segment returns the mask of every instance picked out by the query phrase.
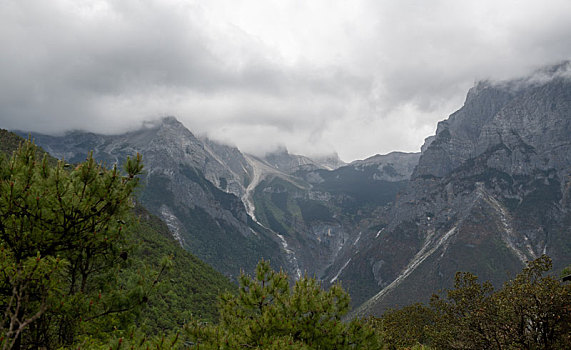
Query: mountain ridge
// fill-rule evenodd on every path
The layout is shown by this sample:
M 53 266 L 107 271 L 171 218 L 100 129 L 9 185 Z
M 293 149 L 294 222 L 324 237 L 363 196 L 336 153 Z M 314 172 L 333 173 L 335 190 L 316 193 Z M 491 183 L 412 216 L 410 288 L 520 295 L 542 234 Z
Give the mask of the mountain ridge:
M 503 282 L 502 275 L 514 274 L 529 260 L 548 253 L 553 259 L 555 268 L 560 270 L 571 258 L 569 193 L 571 168 L 571 80 L 562 72 L 569 72 L 569 63 L 552 70 L 552 78 L 523 84 L 531 78 L 495 84 L 489 82 L 477 84 L 469 93 L 464 106 L 438 125 L 436 136 L 428 139 L 416 168 L 406 189 L 401 192 L 391 212 L 391 220 L 387 227 L 385 244 L 396 241 L 404 235 L 415 235 L 407 241 L 415 248 L 399 250 L 407 253 L 397 258 L 377 244 L 356 261 L 370 260 L 372 270 L 377 262 L 383 262 L 374 276 L 381 290 L 357 311 L 357 315 L 380 314 L 388 307 L 406 304 L 415 300 L 425 300 L 434 291 L 452 286 L 450 276 L 458 270 L 474 272 L 483 279 L 498 285 Z M 349 263 L 347 274 L 352 271 Z
M 232 278 L 236 278 L 242 268 L 251 271 L 260 258 L 271 258 L 276 267 L 283 267 L 294 276 L 300 276 L 303 270 L 320 277 L 333 262 L 340 247 L 357 238 L 355 227 L 361 218 L 353 219 L 344 214 L 343 207 L 360 205 L 363 190 L 357 191 L 365 181 L 372 190 L 371 194 L 384 193 L 380 200 L 371 195 L 365 201 L 372 211 L 377 202 L 385 203 L 393 199 L 401 183 L 410 176 L 411 171 L 404 169 L 394 170 L 390 164 L 395 155 L 374 157 L 362 164 L 345 164 L 335 155 L 316 161 L 307 157 L 291 154 L 285 149 L 259 157 L 240 152 L 237 148 L 223 145 L 203 137 L 197 137 L 172 116 L 157 122 L 147 124 L 141 129 L 118 135 L 100 135 L 75 131 L 62 136 L 33 134 L 38 144 L 44 145 L 54 154 L 71 162 L 80 161 L 92 149 L 97 160 L 111 163 L 137 152 L 143 154 L 146 170 L 140 197 L 143 204 L 166 222 L 174 237 L 184 246 Z M 334 188 L 337 182 L 348 184 L 345 189 L 340 191 Z M 416 156 L 402 153 L 398 157 L 409 158 L 416 163 Z

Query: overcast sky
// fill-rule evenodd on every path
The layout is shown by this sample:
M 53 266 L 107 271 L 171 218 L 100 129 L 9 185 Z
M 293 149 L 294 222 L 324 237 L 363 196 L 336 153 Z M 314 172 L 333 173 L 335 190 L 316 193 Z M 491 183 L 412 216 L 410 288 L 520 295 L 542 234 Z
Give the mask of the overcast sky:
M 416 0 L 381 1 L 377 0 L 263 0 L 251 1 L 229 0 L 0 0 L 0 128 L 60 133 L 64 130 L 79 129 L 105 133 L 118 133 L 140 127 L 142 122 L 173 114 L 195 133 L 238 146 L 241 150 L 258 154 L 284 145 L 293 153 L 316 155 L 337 151 L 343 160 L 348 161 L 394 150 L 418 151 L 425 137 L 434 133 L 437 121 L 444 119 L 462 105 L 467 91 L 478 79 L 504 79 L 524 74 L 540 66 L 571 58 L 571 1 L 567 0 Z

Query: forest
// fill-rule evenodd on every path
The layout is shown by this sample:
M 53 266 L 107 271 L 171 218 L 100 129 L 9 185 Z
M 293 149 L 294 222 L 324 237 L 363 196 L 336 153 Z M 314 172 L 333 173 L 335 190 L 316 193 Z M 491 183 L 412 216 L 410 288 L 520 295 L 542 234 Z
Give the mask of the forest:
M 571 285 L 550 273 L 551 259 L 545 255 L 529 263 L 521 272 L 497 289 L 467 272 L 457 272 L 454 288 L 433 296 L 428 304 L 416 304 L 390 310 L 380 317 L 349 319 L 350 297 L 339 283 L 325 291 L 318 280 L 306 275 L 294 282 L 282 271 L 273 271 L 268 261 L 260 261 L 253 276 L 242 273 L 237 286 L 178 246 L 162 222 L 136 203 L 136 193 L 144 169 L 142 156 L 138 154 L 125 160 L 123 169 L 98 164 L 90 154 L 83 163 L 73 164 L 53 159 L 30 141 L 22 141 L 3 133 L 0 160 L 0 348 L 6 349 L 374 349 L 571 349 Z

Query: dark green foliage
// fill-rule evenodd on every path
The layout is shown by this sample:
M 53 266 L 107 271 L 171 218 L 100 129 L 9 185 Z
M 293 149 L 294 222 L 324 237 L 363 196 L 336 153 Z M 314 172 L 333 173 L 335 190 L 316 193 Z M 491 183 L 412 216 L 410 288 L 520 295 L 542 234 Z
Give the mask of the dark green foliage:
M 148 206 L 151 207 L 160 207 L 161 204 L 170 204 L 174 203 L 174 196 L 170 188 L 170 180 L 168 177 L 158 174 L 147 175 L 145 186 L 145 191 L 141 191 L 139 199 Z
M 379 349 L 378 340 L 371 328 L 359 321 L 355 320 L 348 323 L 341 322 L 341 317 L 347 313 L 349 306 L 349 297 L 339 285 L 332 286 L 328 291 L 323 290 L 317 280 L 306 276 L 296 282 L 292 290 L 289 285 L 288 276 L 283 272 L 274 272 L 267 261 L 263 261 L 258 264 L 255 278 L 244 275 L 240 276 L 240 286 L 239 295 L 224 294 L 221 298 L 220 311 L 220 325 L 208 325 L 196 321 L 188 325 L 187 333 L 196 349 L 233 349 L 244 348 L 267 349 Z
M 389 310 L 383 314 L 383 318 L 371 318 L 371 322 L 374 328 L 380 332 L 386 349 L 394 349 L 409 348 L 419 344 L 427 344 L 430 339 L 429 329 L 435 323 L 435 315 L 432 309 L 420 303 L 416 303 L 402 308 Z
M 255 266 L 255 262 L 259 256 L 269 256 L 274 247 L 268 245 L 264 245 L 264 242 L 259 240 L 247 239 L 239 232 L 227 222 L 222 220 L 217 220 L 210 215 L 203 209 L 199 207 L 193 208 L 174 208 L 174 213 L 181 221 L 184 226 L 185 230 L 191 234 L 185 238 L 185 248 L 206 261 L 218 271 L 230 271 L 237 270 L 241 267 Z M 237 279 L 238 272 L 236 275 L 230 276 L 233 280 Z M 236 247 L 242 247 L 238 251 Z M 220 255 L 225 259 L 219 259 Z
M 274 256 L 280 249 L 279 244 L 268 238 L 268 231 L 257 224 L 248 216 L 240 199 L 233 195 L 220 190 L 204 177 L 199 170 L 189 166 L 180 165 L 179 169 L 181 174 L 187 179 L 190 186 L 199 186 L 205 196 L 204 200 L 214 205 L 210 206 L 192 205 L 192 201 L 188 201 L 180 196 L 177 192 L 177 178 L 172 179 L 157 172 L 150 172 L 144 179 L 144 187 L 139 194 L 140 202 L 150 211 L 156 214 L 162 213 L 165 207 L 180 221 L 181 228 L 180 233 L 185 248 L 231 279 L 236 280 L 242 267 L 250 271 L 254 269 L 260 258 Z M 258 238 L 252 230 L 259 234 Z
M 35 348 L 79 344 L 84 348 L 106 347 L 109 339 L 116 338 L 114 348 L 120 344 L 143 344 L 163 349 L 169 348 L 175 338 L 164 337 L 164 333 L 173 332 L 191 319 L 213 322 L 217 319 L 216 301 L 220 293 L 237 289 L 225 277 L 183 249 L 172 237 L 166 225 L 139 205 L 131 209 L 129 196 L 137 182 L 135 175 L 141 170 L 140 159 L 126 161 L 126 175 L 94 164 L 92 158 L 74 167 L 60 162 L 55 168 L 43 162 L 35 162 L 38 153 L 32 144 L 26 142 L 11 161 L 0 155 L 1 192 L 0 201 L 1 227 L 0 246 L 0 308 L 3 318 L 0 328 L 0 347 Z M 16 235 L 27 239 L 11 239 Z M 5 147 L 9 154 L 14 150 Z
M 345 210 L 352 212 L 367 205 L 374 205 L 381 206 L 393 202 L 398 191 L 405 187 L 406 181 L 393 182 L 375 179 L 375 175 L 378 170 L 376 166 L 364 167 L 361 171 L 350 167 L 343 167 L 330 172 L 324 171 L 318 171 L 319 175 L 325 180 L 321 183 L 315 185 L 315 189 L 329 192 L 336 195 L 345 195 L 345 200 L 338 204 Z M 388 166 L 384 166 L 389 173 L 394 173 L 394 169 Z
M 433 341 L 438 348 L 455 349 L 479 349 L 483 348 L 504 349 L 562 349 L 571 347 L 571 289 L 569 285 L 562 285 L 560 281 L 550 276 L 542 277 L 551 267 L 551 260 L 544 256 L 536 260 L 529 262 L 527 267 L 514 279 L 505 283 L 502 289 L 493 294 L 490 284 L 478 284 L 475 276 L 468 274 L 457 275 L 457 283 L 454 290 L 449 291 L 446 300 L 435 298 L 431 303 L 439 318 L 435 329 Z
M 256 204 L 256 216 L 258 220 L 274 231 L 284 235 L 293 235 L 295 230 L 292 226 L 296 217 L 300 218 L 301 214 L 300 209 L 293 198 L 302 194 L 303 190 L 288 182 L 278 177 L 264 180 L 258 185 L 254 194 L 254 201 Z
M 10 156 L 13 151 L 17 150 L 19 146 L 23 139 L 19 136 L 15 134 L 4 129 L 0 129 L 0 152 L 4 153 L 5 155 Z
M 529 263 L 527 267 L 513 280 L 506 283 L 503 289 L 497 293 L 495 300 L 499 313 L 496 322 L 503 343 L 513 347 L 532 349 L 556 349 L 571 348 L 571 288 L 569 284 L 564 285 L 557 279 L 551 276 L 543 277 L 544 273 L 550 270 L 552 265 L 551 260 L 545 256 Z
M 120 269 L 127 257 L 126 226 L 125 215 L 129 209 L 129 198 L 138 181 L 136 175 L 142 171 L 141 156 L 126 161 L 124 174 L 115 168 L 108 170 L 96 164 L 91 156 L 73 169 L 61 161 L 54 167 L 49 166 L 46 154 L 41 160 L 37 159 L 37 148 L 29 141 L 23 143 L 9 160 L 0 155 L 0 280 L 0 310 L 4 317 L 0 327 L 3 348 L 53 346 L 57 344 L 72 344 L 80 332 L 88 332 L 109 317 L 118 322 L 122 321 L 114 318 L 115 314 L 134 309 L 145 301 L 153 282 L 141 276 L 125 275 Z
M 332 220 L 332 214 L 330 210 L 324 205 L 321 202 L 313 200 L 300 200 L 296 201 L 301 210 L 302 218 L 303 216 L 304 221 L 309 222 L 319 221 L 326 222 Z
M 193 318 L 208 322 L 216 321 L 218 317 L 218 311 L 216 304 L 219 295 L 223 292 L 235 292 L 236 286 L 221 274 L 208 265 L 185 250 L 174 240 L 165 224 L 158 218 L 139 205 L 135 209 L 135 214 L 140 222 L 133 228 L 134 234 L 133 239 L 137 247 L 133 253 L 133 260 L 141 260 L 142 264 L 157 268 L 161 267 L 161 259 L 168 255 L 172 260 L 172 266 L 165 274 L 163 280 L 155 293 L 151 295 L 146 306 L 137 317 L 137 323 L 142 331 L 148 334 L 154 334 L 166 330 L 177 329 Z
M 2 153 L 7 157 L 11 156 L 13 152 L 17 150 L 19 146 L 24 140 L 23 138 L 16 134 L 12 132 L 8 131 L 4 129 L 0 129 L 0 153 Z M 53 166 L 57 164 L 57 159 L 52 157 L 40 147 L 36 147 L 37 151 L 36 158 L 41 160 L 44 155 L 47 155 L 48 164 Z
M 286 192 L 275 192 L 270 195 L 272 203 L 273 203 L 281 210 L 285 212 L 288 211 L 288 193 Z
M 437 348 L 458 349 L 491 349 L 494 345 L 495 330 L 491 322 L 496 311 L 492 298 L 493 287 L 490 283 L 478 284 L 476 276 L 469 273 L 457 273 L 454 289 L 447 291 L 447 299 L 440 299 L 435 295 L 431 301 L 431 306 L 435 312 L 437 321 L 433 331 L 433 343 Z
M 529 263 L 526 268 L 512 280 L 505 283 L 502 289 L 495 291 L 490 283 L 479 283 L 476 276 L 469 273 L 457 273 L 455 287 L 447 292 L 445 297 L 433 296 L 429 306 L 415 305 L 387 312 L 381 319 L 376 319 L 373 323 L 391 348 L 409 347 L 416 342 L 428 344 L 438 349 L 566 349 L 571 348 L 571 285 L 550 276 L 543 275 L 551 269 L 551 260 L 545 255 Z

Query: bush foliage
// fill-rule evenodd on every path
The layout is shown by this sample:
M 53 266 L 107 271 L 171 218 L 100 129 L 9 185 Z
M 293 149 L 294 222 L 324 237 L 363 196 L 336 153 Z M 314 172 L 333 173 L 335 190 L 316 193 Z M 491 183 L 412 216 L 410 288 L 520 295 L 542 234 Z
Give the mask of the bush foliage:
M 372 328 L 357 320 L 342 322 L 340 318 L 349 311 L 349 296 L 339 285 L 335 285 L 328 290 L 323 290 L 316 279 L 305 276 L 300 279 L 290 289 L 287 273 L 273 271 L 268 261 L 262 261 L 257 265 L 255 278 L 242 274 L 240 278 L 239 295 L 225 294 L 220 297 L 220 324 L 203 324 L 195 321 L 186 327 L 187 334 L 197 349 L 310 349 L 379 349 L 378 340 Z
M 545 275 L 551 268 L 551 261 L 549 257 L 543 256 L 528 264 L 514 279 L 507 281 L 501 289 L 495 291 L 490 283 L 479 283 L 476 276 L 470 273 L 460 272 L 456 274 L 454 289 L 448 290 L 444 297 L 435 295 L 428 306 L 418 304 L 387 312 L 382 318 L 372 320 L 378 331 L 382 334 L 388 348 L 393 349 L 406 348 L 417 344 L 426 344 L 438 349 L 564 349 L 571 348 L 571 285 L 565 284 L 555 277 Z

